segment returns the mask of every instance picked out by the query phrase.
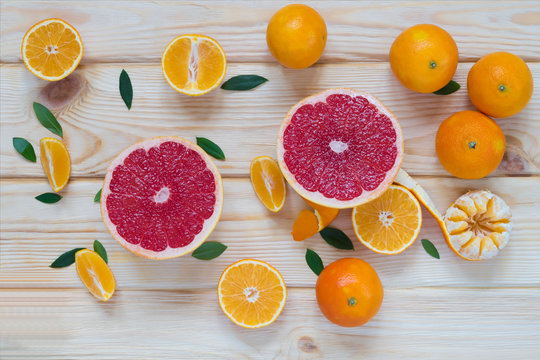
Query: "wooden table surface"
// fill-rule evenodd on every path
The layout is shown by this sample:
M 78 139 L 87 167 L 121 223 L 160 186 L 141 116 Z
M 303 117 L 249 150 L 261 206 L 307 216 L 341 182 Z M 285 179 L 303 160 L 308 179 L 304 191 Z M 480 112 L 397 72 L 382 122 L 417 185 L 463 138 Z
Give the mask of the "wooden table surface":
M 266 49 L 265 30 L 269 18 L 285 1 L 193 1 L 189 2 L 97 1 L 64 2 L 1 1 L 0 94 L 1 139 L 0 358 L 5 359 L 360 359 L 447 358 L 496 359 L 538 359 L 540 352 L 540 25 L 539 1 L 372 1 L 342 1 L 310 2 L 323 16 L 328 26 L 328 44 L 319 63 L 306 70 L 288 70 L 277 64 Z M 489 189 L 503 197 L 513 210 L 514 229 L 508 246 L 493 260 L 477 263 L 465 262 L 449 251 L 435 222 L 425 211 L 421 238 L 429 238 L 442 254 L 439 261 L 426 254 L 419 241 L 401 255 L 389 257 L 371 252 L 355 240 L 355 251 L 335 250 L 317 236 L 300 243 L 292 241 L 289 230 L 304 202 L 290 190 L 284 209 L 277 214 L 269 214 L 254 195 L 248 178 L 249 162 L 257 155 L 275 156 L 275 139 L 281 119 L 297 100 L 330 87 L 349 87 L 374 93 L 397 115 L 405 135 L 405 158 L 402 166 L 428 191 L 441 211 L 468 189 Z M 224 178 L 225 201 L 222 218 L 210 239 L 228 244 L 228 251 L 213 261 L 200 261 L 190 256 L 164 261 L 145 260 L 126 251 L 108 234 L 93 197 L 101 186 L 107 164 L 122 148 L 142 139 L 159 135 L 206 136 L 222 146 L 228 161 L 217 163 Z M 507 138 L 507 152 L 497 172 L 481 180 L 470 181 L 453 178 L 438 164 L 433 143 L 439 123 L 454 112 L 473 108 L 466 94 L 467 71 L 478 58 L 498 49 L 515 53 L 528 63 L 538 87 L 526 109 L 513 117 L 497 120 Z M 326 264 L 349 255 L 367 260 L 378 271 L 385 289 L 384 303 L 378 315 L 364 327 L 348 329 L 331 324 L 322 316 L 316 304 L 314 287 L 316 278 L 304 261 L 306 246 L 318 252 Z M 460 62 L 455 78 L 463 89 L 446 97 L 409 92 L 393 77 L 388 64 L 389 45 L 403 29 L 417 23 L 436 23 L 451 33 L 460 48 Z M 211 35 L 223 45 L 228 58 L 227 78 L 240 74 L 260 74 L 270 81 L 252 92 L 229 92 L 219 89 L 197 98 L 180 95 L 168 86 L 161 73 L 160 60 L 163 49 L 172 38 L 185 32 Z M 290 293 L 283 313 L 274 324 L 259 330 L 241 329 L 229 321 L 219 308 L 215 289 L 220 274 L 232 262 L 247 257 L 265 260 L 282 272 Z M 23 65 L 20 54 L 21 37 L 32 24 L 49 17 L 60 17 L 76 27 L 84 41 L 84 57 L 78 69 L 65 81 L 51 84 L 32 75 Z M 37 122 L 31 104 L 37 100 L 52 109 L 64 128 L 64 139 L 72 157 L 72 177 L 59 203 L 46 206 L 33 197 L 50 189 L 39 164 L 28 162 L 13 150 L 11 137 L 25 137 L 35 145 L 50 133 Z M 117 280 L 117 292 L 107 304 L 90 296 L 79 281 L 74 268 L 52 269 L 47 266 L 61 253 L 72 248 L 90 246 L 95 238 L 101 241 L 109 251 L 110 266 Z M 118 77 L 123 68 L 130 74 L 134 90 L 133 108 L 128 112 L 118 93 Z M 349 211 L 342 211 L 335 224 L 354 239 Z

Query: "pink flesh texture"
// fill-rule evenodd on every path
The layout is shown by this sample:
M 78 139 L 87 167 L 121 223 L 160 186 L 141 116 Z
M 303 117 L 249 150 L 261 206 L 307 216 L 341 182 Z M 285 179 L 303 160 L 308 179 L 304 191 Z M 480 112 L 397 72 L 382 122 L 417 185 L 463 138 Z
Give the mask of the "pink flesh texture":
M 190 244 L 197 234 L 201 232 L 205 220 L 211 217 L 214 211 L 216 186 L 214 176 L 198 153 L 176 142 L 164 142 L 158 147 L 153 147 L 148 150 L 138 149 L 127 156 L 123 163 L 114 169 L 110 185 L 110 195 L 105 199 L 110 221 L 116 225 L 118 233 L 129 243 L 139 244 L 142 248 L 158 252 L 165 250 L 168 246 L 172 248 L 184 247 Z M 169 196 L 156 196 L 161 191 L 166 194 L 168 189 Z
M 326 197 L 344 201 L 356 198 L 362 194 L 363 190 L 370 191 L 377 188 L 384 179 L 386 173 L 394 166 L 398 153 L 396 145 L 396 132 L 389 117 L 382 113 L 364 97 L 359 96 L 353 97 L 343 94 L 334 94 L 326 97 L 326 103 L 321 102 L 305 105 L 297 109 L 283 135 L 284 159 L 286 166 L 299 184 L 309 191 L 318 191 Z M 330 146 L 331 141 L 345 143 L 347 148 L 341 152 L 333 151 Z

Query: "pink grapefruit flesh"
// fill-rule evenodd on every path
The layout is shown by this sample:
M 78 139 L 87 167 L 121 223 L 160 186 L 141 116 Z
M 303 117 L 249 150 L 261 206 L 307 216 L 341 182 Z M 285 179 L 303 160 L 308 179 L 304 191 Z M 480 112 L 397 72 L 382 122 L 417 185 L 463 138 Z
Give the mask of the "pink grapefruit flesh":
M 104 222 L 115 239 L 123 246 L 137 255 L 153 259 L 161 259 L 177 257 L 192 251 L 202 244 L 217 224 L 221 213 L 223 201 L 223 192 L 221 178 L 215 165 L 209 157 L 199 146 L 179 137 L 160 137 L 143 141 L 130 146 L 116 157 L 108 168 L 101 197 L 101 209 Z
M 294 190 L 303 197 L 313 202 L 324 206 L 336 208 L 350 208 L 372 200 L 384 192 L 393 181 L 399 169 L 403 156 L 403 136 L 397 119 L 379 100 L 369 94 L 347 89 L 330 89 L 323 92 L 304 99 L 291 108 L 281 125 L 278 140 L 278 162 L 285 177 Z

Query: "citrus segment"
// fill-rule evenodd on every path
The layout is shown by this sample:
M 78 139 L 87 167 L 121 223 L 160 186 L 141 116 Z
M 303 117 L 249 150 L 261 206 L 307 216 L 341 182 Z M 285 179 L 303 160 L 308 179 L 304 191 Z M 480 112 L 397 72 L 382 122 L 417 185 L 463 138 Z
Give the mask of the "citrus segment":
M 402 252 L 414 243 L 419 234 L 422 223 L 422 214 L 419 202 L 416 198 L 410 191 L 403 187 L 398 185 L 391 185 L 380 197 L 368 203 L 360 205 L 354 208 L 352 214 L 352 220 L 355 233 L 360 242 L 375 252 L 383 254 L 397 254 Z
M 220 45 L 212 38 L 202 35 L 181 35 L 172 40 L 166 48 L 162 56 L 162 70 L 165 78 L 171 87 L 180 92 L 189 95 L 201 95 L 210 91 L 219 85 L 226 73 L 226 57 L 224 52 Z
M 23 61 L 29 70 L 35 75 L 45 80 L 54 81 L 64 78 L 74 71 L 81 59 L 83 54 L 83 45 L 80 37 L 76 29 L 64 21 L 59 19 L 47 19 L 36 24 L 27 31 L 23 38 L 21 49 Z
M 318 231 L 322 230 L 332 222 L 336 218 L 339 213 L 339 209 L 326 207 L 312 202 L 308 200 L 305 200 L 307 204 L 313 208 L 316 216 L 318 220 Z
M 251 162 L 250 169 L 250 176 L 252 185 L 256 194 L 265 207 L 272 212 L 276 212 L 282 209 L 285 202 L 286 194 L 286 186 L 285 181 L 277 163 L 275 160 L 267 156 L 261 156 L 256 158 Z
M 277 319 L 285 304 L 287 293 L 284 281 L 280 273 L 267 263 L 257 260 L 247 259 L 236 262 L 225 269 L 218 282 L 218 297 L 221 308 L 231 321 L 240 326 L 247 328 L 260 328 L 268 325 Z
M 40 140 L 40 160 L 44 171 L 53 190 L 57 192 L 61 190 L 65 187 L 69 180 L 71 167 L 70 162 L 70 155 L 64 143 L 56 138 L 47 137 Z
M 107 301 L 113 294 L 115 290 L 115 279 L 110 269 L 103 259 L 95 252 L 87 249 L 84 249 L 77 252 L 75 256 L 76 269 L 80 279 L 92 295 L 103 301 Z
M 306 239 L 316 234 L 320 231 L 319 228 L 319 219 L 313 211 L 305 209 L 302 209 L 299 214 L 293 225 L 293 228 L 291 233 L 295 241 L 301 241 Z
M 104 221 L 114 238 L 123 246 L 134 253 L 147 258 L 158 259 L 177 257 L 194 250 L 207 238 L 216 225 L 220 216 L 223 202 L 223 193 L 221 177 L 215 165 L 206 153 L 198 146 L 184 139 L 172 136 L 155 138 L 137 143 L 127 148 L 114 159 L 108 168 L 101 198 L 101 210 Z
M 278 162 L 287 181 L 303 198 L 324 206 L 334 208 L 350 208 L 376 198 L 391 184 L 399 169 L 403 155 L 403 139 L 400 126 L 394 116 L 374 97 L 368 94 L 346 89 L 330 89 L 301 101 L 291 109 L 281 124 L 278 140 Z

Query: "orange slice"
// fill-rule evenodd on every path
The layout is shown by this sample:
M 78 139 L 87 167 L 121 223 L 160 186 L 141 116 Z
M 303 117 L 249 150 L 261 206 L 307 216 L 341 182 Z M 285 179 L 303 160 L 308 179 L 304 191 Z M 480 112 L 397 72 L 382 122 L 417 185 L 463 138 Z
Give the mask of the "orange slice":
M 231 321 L 240 326 L 247 328 L 258 328 L 266 326 L 275 321 L 283 309 L 287 295 L 285 284 L 281 274 L 273 267 L 262 261 L 250 259 L 245 259 L 228 266 L 220 277 L 217 290 L 220 306 L 223 311 Z
M 71 166 L 70 165 L 70 155 L 64 143 L 55 138 L 47 137 L 40 140 L 40 158 L 43 169 L 53 190 L 57 192 L 63 189 L 66 185 L 69 179 Z
M 75 256 L 76 269 L 80 279 L 92 295 L 100 300 L 105 301 L 109 300 L 115 290 L 115 279 L 110 269 L 103 259 L 95 252 L 87 249 L 84 249 L 77 252 Z
M 400 253 L 413 244 L 419 234 L 422 223 L 422 213 L 420 204 L 414 195 L 407 188 L 397 185 L 391 185 L 383 194 L 374 200 L 358 206 L 353 209 L 352 216 L 352 221 L 355 233 L 360 242 L 370 249 L 378 253 L 391 255 Z
M 314 209 L 313 211 L 307 210 L 301 210 L 293 226 L 292 235 L 294 240 L 301 241 L 313 236 L 330 224 L 337 216 L 339 212 L 339 209 L 331 208 L 320 205 L 304 199 L 308 205 L 309 205 Z
M 165 78 L 171 87 L 180 92 L 189 95 L 195 96 L 205 94 L 218 86 L 224 77 L 226 72 L 226 57 L 224 51 L 217 41 L 207 36 L 190 34 L 178 36 L 169 43 L 162 56 L 162 70 Z
M 250 167 L 250 176 L 252 185 L 256 194 L 265 207 L 272 212 L 277 212 L 282 209 L 285 202 L 286 194 L 286 186 L 284 178 L 276 161 L 270 157 L 266 156 L 261 156 L 252 160 Z
M 45 80 L 52 81 L 63 79 L 73 72 L 78 65 L 83 55 L 83 46 L 81 38 L 75 28 L 64 21 L 59 19 L 47 19 L 36 24 L 27 31 L 23 38 L 21 49 L 22 57 L 27 68 L 35 75 Z

